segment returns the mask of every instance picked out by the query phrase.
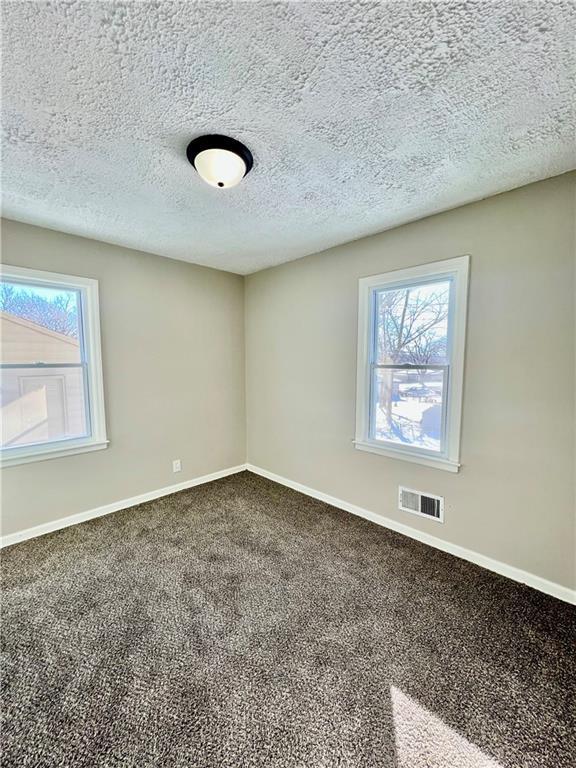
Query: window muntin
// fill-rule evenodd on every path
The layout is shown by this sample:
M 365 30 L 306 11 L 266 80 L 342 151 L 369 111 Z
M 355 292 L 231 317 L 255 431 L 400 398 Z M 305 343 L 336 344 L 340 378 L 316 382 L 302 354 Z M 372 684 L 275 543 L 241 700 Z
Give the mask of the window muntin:
M 366 450 L 457 471 L 459 456 L 459 437 L 464 351 L 468 256 L 442 262 L 360 279 L 356 447 Z
M 2 343 L 0 358 L 0 412 L 1 418 L 0 453 L 3 465 L 106 446 L 100 353 L 97 282 L 92 280 L 12 267 L 3 267 L 0 277 L 0 316 Z

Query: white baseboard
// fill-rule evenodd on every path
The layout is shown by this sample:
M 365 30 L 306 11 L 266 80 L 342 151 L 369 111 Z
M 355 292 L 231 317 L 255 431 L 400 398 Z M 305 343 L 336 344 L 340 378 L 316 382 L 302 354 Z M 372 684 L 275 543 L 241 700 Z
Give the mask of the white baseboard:
M 245 470 L 249 471 L 365 519 L 504 576 L 569 603 L 576 604 L 576 591 L 524 571 L 398 522 L 281 476 L 251 464 L 242 464 L 139 495 L 0 537 L 0 548 L 8 546 L 92 519 L 99 517 L 199 485 L 219 479 Z
M 446 541 L 355 505 L 311 488 L 251 464 L 247 464 L 245 468 L 254 473 L 348 512 L 455 556 L 468 561 L 513 580 L 527 585 L 535 589 L 572 604 L 576 604 L 576 591 L 542 578 L 535 575 L 460 546 Z
M 99 517 L 196 486 L 206 483 L 246 470 L 247 465 L 244 464 L 225 469 L 166 487 L 158 489 L 69 516 L 30 528 L 0 537 L 0 548 L 8 546 L 61 529 L 92 519 Z

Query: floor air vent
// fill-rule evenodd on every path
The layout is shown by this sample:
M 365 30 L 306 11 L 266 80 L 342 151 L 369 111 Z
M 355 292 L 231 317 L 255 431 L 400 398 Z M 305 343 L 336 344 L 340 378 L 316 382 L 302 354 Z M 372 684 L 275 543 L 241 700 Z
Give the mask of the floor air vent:
M 443 522 L 444 512 L 444 498 L 439 496 L 434 495 L 417 491 L 403 487 L 399 487 L 399 506 L 400 510 L 428 518 L 430 518 L 438 522 Z

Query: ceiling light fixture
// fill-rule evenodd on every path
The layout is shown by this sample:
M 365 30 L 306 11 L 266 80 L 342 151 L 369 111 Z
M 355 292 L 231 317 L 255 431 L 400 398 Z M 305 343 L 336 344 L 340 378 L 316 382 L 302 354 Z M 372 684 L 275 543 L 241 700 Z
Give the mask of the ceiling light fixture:
M 253 166 L 253 158 L 249 149 L 240 142 L 232 138 L 221 135 L 205 135 L 193 139 L 189 144 L 186 152 L 188 160 L 195 168 L 203 180 L 212 186 L 220 188 L 229 188 L 237 185 Z

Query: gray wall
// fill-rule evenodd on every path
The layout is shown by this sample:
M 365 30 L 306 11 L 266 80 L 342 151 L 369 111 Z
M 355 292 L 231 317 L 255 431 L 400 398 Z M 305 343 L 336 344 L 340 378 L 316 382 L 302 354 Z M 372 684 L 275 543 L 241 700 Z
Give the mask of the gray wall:
M 242 277 L 10 221 L 2 221 L 2 259 L 5 263 L 99 279 L 103 362 L 109 447 L 105 450 L 5 468 L 2 472 L 3 531 L 4 535 L 245 462 L 244 290 Z M 182 459 L 182 473 L 172 473 L 172 458 Z
M 246 314 L 248 461 L 270 471 L 565 586 L 575 585 L 574 484 L 574 197 L 575 175 L 546 181 L 252 275 L 246 281 Z M 351 442 L 354 435 L 358 277 L 448 258 L 466 253 L 472 254 L 460 474 L 456 475 L 355 450 Z M 397 488 L 399 484 L 446 496 L 445 525 L 419 519 L 397 511 Z

